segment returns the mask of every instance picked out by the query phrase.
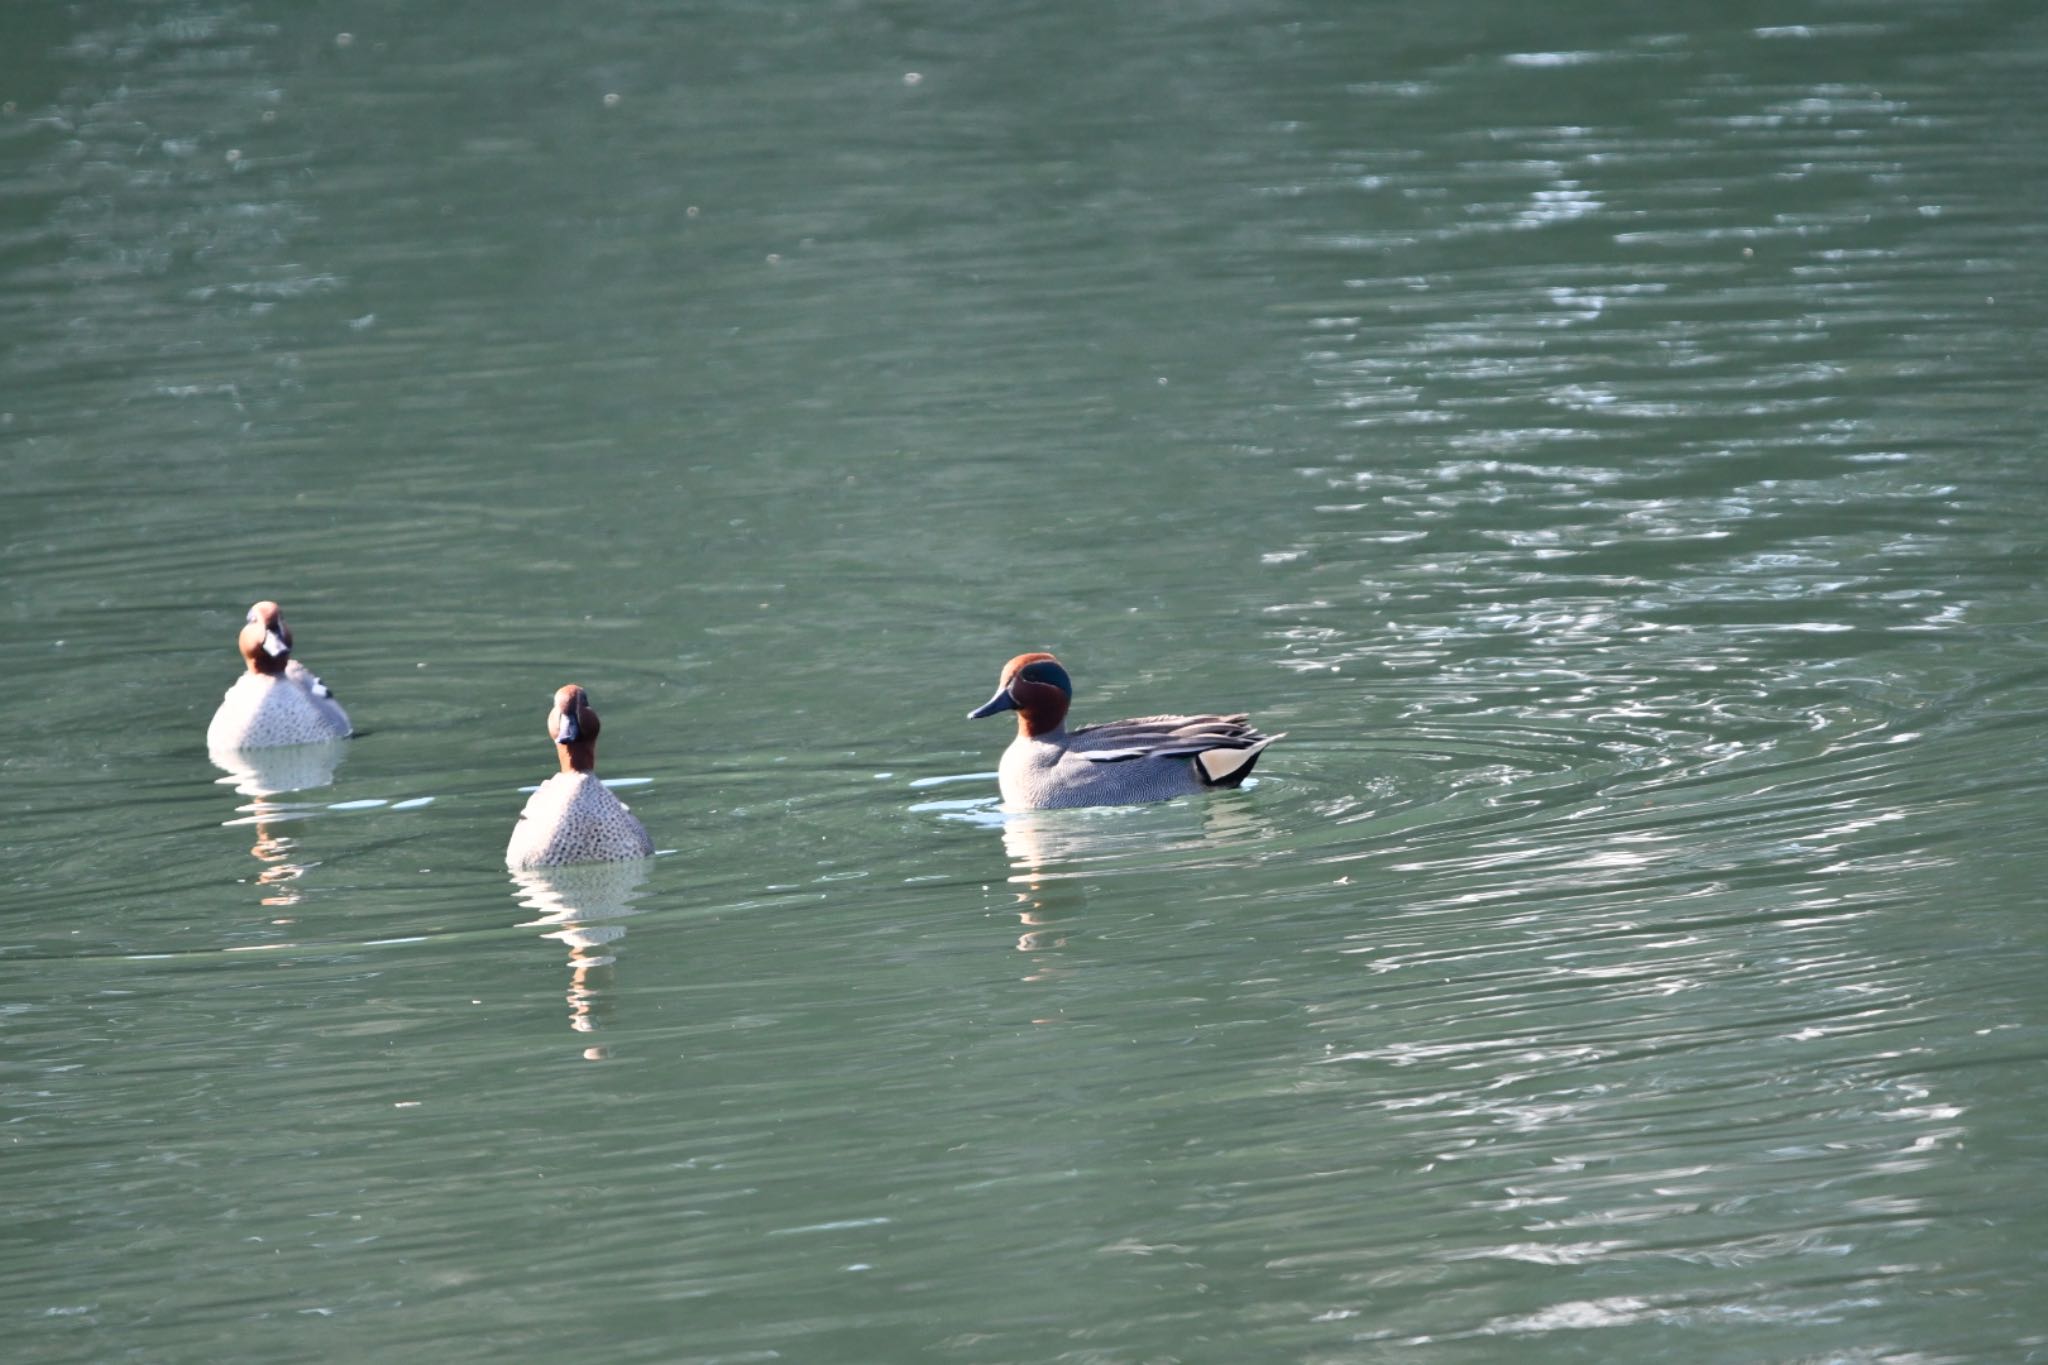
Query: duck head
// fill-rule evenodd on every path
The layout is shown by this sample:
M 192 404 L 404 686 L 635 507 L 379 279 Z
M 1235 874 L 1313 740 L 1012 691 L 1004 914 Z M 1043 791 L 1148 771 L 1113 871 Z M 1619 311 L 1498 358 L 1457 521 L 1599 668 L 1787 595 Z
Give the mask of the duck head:
M 292 632 L 282 618 L 280 606 L 273 601 L 258 601 L 249 610 L 238 639 L 239 648 L 251 671 L 271 676 L 282 676 L 290 660 L 292 645 Z
M 593 772 L 600 721 L 598 715 L 590 705 L 587 693 L 580 685 L 566 684 L 556 691 L 547 721 L 548 733 L 557 745 L 563 772 Z
M 1039 735 L 1058 729 L 1066 716 L 1072 697 L 1072 683 L 1066 671 L 1051 653 L 1035 652 L 1013 657 L 1003 668 L 996 693 L 989 701 L 968 715 L 977 720 L 1009 709 L 1017 712 L 1020 734 Z

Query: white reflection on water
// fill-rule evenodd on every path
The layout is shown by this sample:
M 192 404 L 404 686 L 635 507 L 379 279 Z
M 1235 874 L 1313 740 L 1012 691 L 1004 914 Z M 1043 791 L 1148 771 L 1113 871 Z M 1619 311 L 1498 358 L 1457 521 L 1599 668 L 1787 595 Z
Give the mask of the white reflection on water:
M 1273 825 L 1248 798 L 1262 783 L 1254 777 L 1239 792 L 1150 804 L 1042 810 L 1007 810 L 996 796 L 920 802 L 908 807 L 914 813 L 936 814 L 940 820 L 995 831 L 1000 837 L 1022 931 L 1015 944 L 1017 951 L 1033 953 L 1065 947 L 1072 913 L 1086 904 L 1085 882 L 1092 879 L 1244 864 L 1251 850 L 1277 836 Z M 1025 980 L 1049 978 L 1050 960 L 1040 959 Z
M 1087 904 L 1086 879 L 1202 867 L 1240 861 L 1244 849 L 1272 835 L 1271 826 L 1242 795 L 1159 804 L 1010 812 L 988 810 L 947 816 L 998 826 L 1009 867 L 1021 930 L 1015 948 L 1029 954 L 1045 954 L 1066 947 L 1075 914 Z M 1040 955 L 1024 980 L 1043 981 L 1053 976 L 1053 959 Z
M 269 799 L 279 794 L 328 787 L 346 751 L 345 741 L 254 749 L 210 748 L 209 759 L 228 774 L 215 781 L 253 799 L 236 809 L 236 818 L 222 822 L 228 827 L 254 825 L 255 842 L 249 851 L 261 866 L 255 881 L 264 892 L 260 903 L 267 907 L 287 907 L 301 902 L 304 893 L 295 885 L 316 863 L 302 861 L 296 856 L 297 840 L 280 832 L 276 826 L 320 810 L 318 803 L 280 802 Z
M 642 859 L 623 862 L 594 863 L 521 871 L 512 876 L 519 904 L 538 913 L 538 917 L 518 927 L 546 927 L 541 937 L 567 946 L 571 982 L 566 996 L 572 1031 L 591 1034 L 610 1012 L 617 946 L 627 927 L 618 921 L 637 912 L 631 907 L 651 871 L 651 860 Z M 603 1061 L 610 1053 L 601 1043 L 585 1048 L 584 1058 Z
M 1010 882 L 1031 885 L 1065 875 L 1075 875 L 1076 865 L 1131 849 L 1133 840 L 1132 807 L 1103 807 L 1062 810 L 1013 812 L 1003 816 L 999 828 L 1004 851 L 1011 866 Z
M 216 781 L 221 785 L 231 785 L 237 793 L 262 798 L 288 792 L 322 788 L 332 784 L 335 772 L 346 753 L 346 741 L 252 749 L 209 748 L 209 760 L 228 775 Z
M 1266 822 L 1241 798 L 1222 797 L 1143 806 L 1114 806 L 1001 813 L 999 829 L 1012 872 L 1009 881 L 1031 885 L 1099 870 L 1104 863 L 1143 859 L 1149 868 L 1159 863 L 1148 855 L 1170 855 L 1169 861 L 1176 866 L 1196 865 L 1185 855 L 1200 854 L 1269 832 Z M 1255 790 L 1259 779 L 1250 779 L 1243 790 Z

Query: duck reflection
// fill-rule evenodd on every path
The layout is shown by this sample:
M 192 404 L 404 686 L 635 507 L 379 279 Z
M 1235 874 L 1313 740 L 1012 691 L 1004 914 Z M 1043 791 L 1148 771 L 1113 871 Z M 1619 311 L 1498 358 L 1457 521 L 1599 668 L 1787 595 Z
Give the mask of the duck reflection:
M 1187 854 L 1199 858 L 1266 835 L 1267 823 L 1243 802 L 1209 801 L 1196 806 L 1103 807 L 1018 812 L 1005 815 L 1000 828 L 1014 883 L 1038 884 L 1130 861 L 1156 865 L 1159 859 L 1185 864 Z
M 1268 833 L 1266 824 L 1243 802 L 1205 801 L 1196 806 L 1101 807 L 1015 812 L 1005 816 L 1000 827 L 1023 930 L 1015 946 L 1022 952 L 1040 954 L 1063 948 L 1069 939 L 1063 927 L 1086 902 L 1086 878 L 1139 870 L 1202 865 Z M 1052 967 L 1049 959 L 1040 959 L 1029 979 L 1043 979 Z
M 1084 899 L 1071 883 L 1056 883 L 1048 887 L 1035 886 L 1016 893 L 1018 919 L 1022 928 L 1015 945 L 1017 951 L 1033 955 L 1032 969 L 1022 979 L 1035 982 L 1049 980 L 1056 974 L 1057 960 L 1053 955 L 1068 945 L 1068 937 L 1062 918 L 1063 910 L 1080 907 Z
M 1007 881 L 1015 888 L 1016 910 L 1022 930 L 1015 944 L 1017 951 L 1035 956 L 1027 981 L 1045 981 L 1056 973 L 1057 959 L 1051 955 L 1068 945 L 1065 925 L 1072 913 L 1086 905 L 1076 868 L 1104 841 L 1105 812 L 1096 810 L 1020 811 L 1006 815 L 1000 828 L 1011 871 Z
M 620 920 L 637 912 L 631 907 L 650 872 L 649 860 L 632 861 L 578 864 L 522 870 L 512 875 L 519 903 L 539 915 L 519 927 L 546 927 L 541 937 L 567 946 L 571 981 L 566 997 L 573 1031 L 592 1034 L 612 1012 L 616 945 L 627 930 Z M 583 1055 L 590 1060 L 603 1060 L 609 1053 L 600 1043 L 586 1048 Z
M 294 884 L 317 863 L 299 861 L 296 840 L 283 833 L 281 826 L 321 809 L 317 803 L 281 802 L 274 799 L 277 795 L 329 786 L 348 746 L 340 741 L 322 743 L 249 749 L 209 748 L 210 761 L 227 774 L 216 781 L 251 799 L 224 826 L 254 826 L 255 841 L 249 851 L 261 866 L 255 881 L 265 891 L 260 903 L 267 907 L 287 907 L 300 902 L 304 893 Z

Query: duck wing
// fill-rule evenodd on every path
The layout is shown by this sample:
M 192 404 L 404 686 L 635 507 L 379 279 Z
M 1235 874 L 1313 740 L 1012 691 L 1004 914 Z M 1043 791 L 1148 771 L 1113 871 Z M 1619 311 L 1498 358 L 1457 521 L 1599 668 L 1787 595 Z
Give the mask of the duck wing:
M 332 700 L 334 694 L 320 678 L 304 665 L 295 659 L 287 663 L 285 674 L 287 678 L 314 697 L 323 700 Z
M 1216 750 L 1256 750 L 1272 740 L 1250 725 L 1246 714 L 1228 715 L 1167 715 L 1133 718 L 1090 725 L 1071 732 L 1068 753 L 1090 762 L 1111 763 L 1150 757 L 1196 757 Z
M 306 695 L 315 709 L 323 715 L 340 736 L 350 735 L 354 731 L 345 711 L 330 689 L 319 677 L 297 660 L 288 661 L 284 678 Z

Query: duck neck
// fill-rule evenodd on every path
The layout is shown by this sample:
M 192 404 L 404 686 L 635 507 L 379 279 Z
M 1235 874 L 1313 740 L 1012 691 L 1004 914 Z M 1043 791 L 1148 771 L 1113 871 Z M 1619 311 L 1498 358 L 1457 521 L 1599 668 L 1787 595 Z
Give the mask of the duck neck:
M 594 739 L 586 739 L 567 744 L 557 744 L 562 773 L 594 773 L 596 762 L 595 754 L 596 746 Z

